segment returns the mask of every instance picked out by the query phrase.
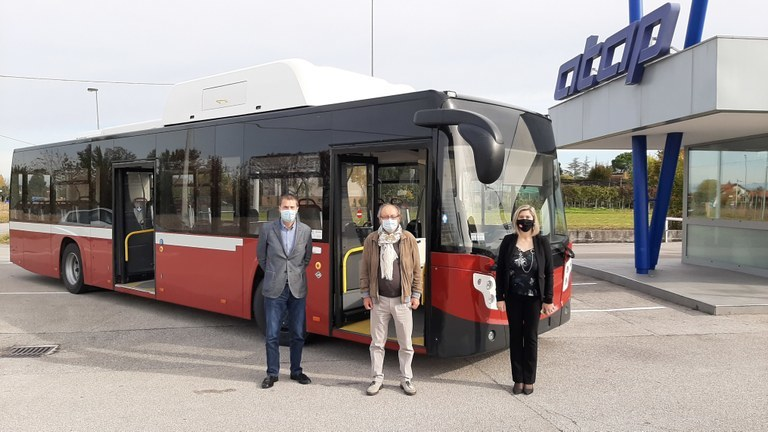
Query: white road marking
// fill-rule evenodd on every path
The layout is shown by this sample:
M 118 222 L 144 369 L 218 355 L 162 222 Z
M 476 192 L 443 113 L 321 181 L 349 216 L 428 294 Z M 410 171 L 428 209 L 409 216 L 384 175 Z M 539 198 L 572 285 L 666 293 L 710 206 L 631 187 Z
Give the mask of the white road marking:
M 598 283 L 594 282 L 585 282 L 583 283 L 572 283 L 572 286 L 592 285 L 596 285 Z
M 570 311 L 574 313 L 589 312 L 616 312 L 631 311 L 654 310 L 666 309 L 668 307 L 660 306 L 655 306 L 651 307 L 640 307 L 626 308 L 604 309 L 593 309 L 575 310 Z

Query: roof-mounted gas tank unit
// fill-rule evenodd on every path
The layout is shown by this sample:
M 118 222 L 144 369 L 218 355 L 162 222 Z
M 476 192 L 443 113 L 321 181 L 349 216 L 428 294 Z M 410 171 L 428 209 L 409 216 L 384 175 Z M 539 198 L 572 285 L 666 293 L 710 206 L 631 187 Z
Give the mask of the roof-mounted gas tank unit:
M 163 124 L 168 125 L 308 106 L 315 106 L 406 93 L 414 91 L 410 86 L 389 83 L 381 79 L 330 67 L 316 66 L 304 60 L 290 59 L 261 65 L 180 83 L 173 86 L 163 116 Z

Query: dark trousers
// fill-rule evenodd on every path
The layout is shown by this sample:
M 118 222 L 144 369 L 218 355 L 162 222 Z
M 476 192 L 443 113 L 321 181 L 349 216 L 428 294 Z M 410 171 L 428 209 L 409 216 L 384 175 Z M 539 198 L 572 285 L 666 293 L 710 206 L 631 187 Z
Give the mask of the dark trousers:
M 513 379 L 515 383 L 533 384 L 536 378 L 538 335 L 538 327 L 542 304 L 541 298 L 536 296 L 508 295 L 506 301 L 510 338 L 510 355 Z
M 266 335 L 267 374 L 271 376 L 279 376 L 279 336 L 282 324 L 282 319 L 287 310 L 287 325 L 290 335 L 290 375 L 297 375 L 302 373 L 301 363 L 303 344 L 304 346 L 305 312 L 306 298 L 297 298 L 292 295 L 287 284 L 280 296 L 276 298 L 265 297 Z

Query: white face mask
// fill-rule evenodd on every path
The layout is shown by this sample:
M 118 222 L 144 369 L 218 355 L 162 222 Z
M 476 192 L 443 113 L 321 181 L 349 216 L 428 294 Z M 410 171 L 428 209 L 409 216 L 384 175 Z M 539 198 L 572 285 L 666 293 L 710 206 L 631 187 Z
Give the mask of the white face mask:
M 383 219 L 381 224 L 385 231 L 391 233 L 395 231 L 399 225 L 399 223 L 397 219 Z
M 281 210 L 281 218 L 284 222 L 289 223 L 294 222 L 296 218 L 297 212 L 296 210 Z

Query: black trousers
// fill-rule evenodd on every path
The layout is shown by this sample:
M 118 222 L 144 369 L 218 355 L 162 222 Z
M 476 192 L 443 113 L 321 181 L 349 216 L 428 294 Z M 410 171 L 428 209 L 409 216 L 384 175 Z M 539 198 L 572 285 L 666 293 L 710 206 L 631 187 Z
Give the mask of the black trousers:
M 508 295 L 506 300 L 506 304 L 510 338 L 509 342 L 511 365 L 514 383 L 534 384 L 536 377 L 538 337 L 538 328 L 542 302 L 539 296 Z

